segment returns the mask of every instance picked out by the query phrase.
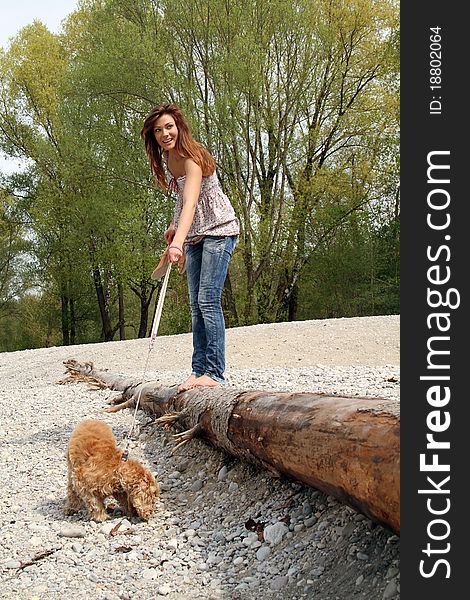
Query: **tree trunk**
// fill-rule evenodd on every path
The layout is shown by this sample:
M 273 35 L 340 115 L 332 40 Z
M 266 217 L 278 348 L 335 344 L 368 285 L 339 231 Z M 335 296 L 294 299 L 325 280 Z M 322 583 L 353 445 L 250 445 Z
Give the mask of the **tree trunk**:
M 68 297 L 65 293 L 61 293 L 61 314 L 62 336 L 62 342 L 64 346 L 70 345 L 69 315 L 68 306 Z
M 152 293 L 148 298 L 143 287 L 142 288 L 142 293 L 140 296 L 140 320 L 139 325 L 138 338 L 144 338 L 150 335 L 150 330 L 148 330 L 148 316 L 149 311 L 150 301 Z M 155 312 L 156 308 L 156 303 L 153 311 Z
M 138 334 L 138 338 L 144 338 L 151 334 L 148 330 L 148 324 L 149 308 L 155 291 L 160 290 L 162 282 L 158 281 L 155 285 L 149 285 L 147 279 L 142 279 L 140 282 L 130 281 L 130 288 L 139 299 L 140 305 L 140 318 Z M 156 307 L 155 305 L 154 310 L 155 312 Z
M 101 275 L 99 267 L 95 266 L 93 269 L 93 278 L 98 301 L 98 302 L 102 325 L 102 329 L 103 341 L 110 341 L 113 339 L 114 333 L 111 323 L 111 319 L 109 314 L 109 310 L 107 305 L 106 296 L 103 287 Z
M 75 305 L 75 301 L 73 298 L 69 298 L 70 314 L 70 344 L 74 345 L 76 342 L 76 326 Z
M 120 340 L 126 340 L 125 329 L 125 320 L 124 297 L 124 292 L 122 282 L 118 282 L 118 324 L 119 328 Z
M 291 286 L 288 301 L 288 316 L 287 320 L 290 322 L 296 320 L 298 308 L 298 286 L 297 282 L 291 283 Z
M 236 327 L 238 324 L 238 313 L 237 313 L 235 301 L 232 289 L 231 282 L 230 273 L 227 273 L 226 279 L 225 279 L 222 298 L 222 303 L 227 327 Z
M 176 436 L 176 448 L 193 438 L 199 437 L 239 458 L 318 489 L 333 496 L 397 533 L 400 529 L 399 499 L 400 419 L 398 402 L 381 398 L 361 397 L 341 397 L 315 393 L 296 393 L 200 387 L 178 394 L 176 386 L 164 387 L 152 382 L 143 383 L 105 371 L 95 370 L 92 363 L 80 363 L 70 360 L 65 362 L 70 379 L 89 381 L 123 392 L 107 412 L 115 412 L 124 408 L 134 408 L 138 400 L 140 409 L 157 418 L 156 422 L 164 426 L 172 425 L 181 433 Z

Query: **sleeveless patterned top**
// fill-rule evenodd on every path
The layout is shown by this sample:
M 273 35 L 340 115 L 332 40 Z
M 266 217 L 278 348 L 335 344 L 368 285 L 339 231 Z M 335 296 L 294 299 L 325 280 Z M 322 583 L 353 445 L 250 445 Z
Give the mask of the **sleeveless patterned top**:
M 225 194 L 222 189 L 215 171 L 212 175 L 202 177 L 200 194 L 197 203 L 193 220 L 185 242 L 191 244 L 197 243 L 205 236 L 227 236 L 238 235 L 240 231 L 239 222 L 229 199 Z M 183 192 L 186 175 L 176 178 L 171 176 L 169 188 L 176 193 L 176 198 L 173 223 L 176 230 L 177 228 L 183 205 Z

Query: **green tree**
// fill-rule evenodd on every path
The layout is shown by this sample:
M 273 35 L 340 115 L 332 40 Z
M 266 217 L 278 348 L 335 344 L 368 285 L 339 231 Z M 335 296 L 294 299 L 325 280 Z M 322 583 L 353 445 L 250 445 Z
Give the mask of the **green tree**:
M 333 235 L 350 211 L 362 209 L 375 199 L 375 169 L 385 160 L 379 149 L 382 138 L 396 139 L 397 125 L 390 92 L 395 86 L 396 70 L 394 44 L 397 26 L 396 6 L 390 3 L 359 0 L 352 2 L 264 2 L 253 0 L 218 1 L 198 0 L 183 8 L 180 2 L 168 0 L 161 4 L 168 26 L 164 33 L 175 76 L 167 79 L 176 85 L 171 97 L 187 109 L 199 136 L 217 156 L 224 185 L 236 205 L 242 223 L 241 250 L 244 275 L 240 281 L 245 289 L 236 292 L 243 300 L 243 322 L 296 318 L 297 279 L 324 232 L 323 219 L 327 218 L 329 235 Z
M 30 284 L 30 277 L 27 260 L 29 244 L 24 237 L 25 229 L 24 216 L 17 201 L 4 190 L 0 188 L 0 322 L 11 313 L 15 304 L 15 299 L 21 296 Z

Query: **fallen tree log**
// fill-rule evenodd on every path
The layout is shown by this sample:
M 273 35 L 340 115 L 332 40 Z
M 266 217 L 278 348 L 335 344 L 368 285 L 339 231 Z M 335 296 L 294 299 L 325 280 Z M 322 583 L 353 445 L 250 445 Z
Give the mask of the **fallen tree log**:
M 194 438 L 199 437 L 243 460 L 262 466 L 270 471 L 316 488 L 332 496 L 399 534 L 400 528 L 399 497 L 400 419 L 398 402 L 381 398 L 333 396 L 320 393 L 295 393 L 260 390 L 244 390 L 220 387 L 213 388 L 201 387 L 178 393 L 177 386 L 164 387 L 156 381 L 144 382 L 95 369 L 92 363 L 79 363 L 73 359 L 64 362 L 68 372 L 68 381 L 86 381 L 94 385 L 123 392 L 113 400 L 108 412 L 137 407 L 155 418 L 159 425 L 176 428 L 176 448 Z

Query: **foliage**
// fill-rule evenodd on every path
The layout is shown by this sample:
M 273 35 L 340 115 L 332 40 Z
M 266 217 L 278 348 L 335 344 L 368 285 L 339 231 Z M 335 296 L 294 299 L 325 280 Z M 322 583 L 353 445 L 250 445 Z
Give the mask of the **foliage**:
M 400 312 L 399 297 L 399 245 L 397 223 L 391 222 L 376 229 L 374 223 L 367 223 L 368 216 L 358 217 L 353 214 L 335 236 L 320 246 L 314 256 L 305 267 L 300 285 L 300 294 L 304 300 L 299 310 L 299 318 L 331 318 L 388 314 L 396 314 Z

